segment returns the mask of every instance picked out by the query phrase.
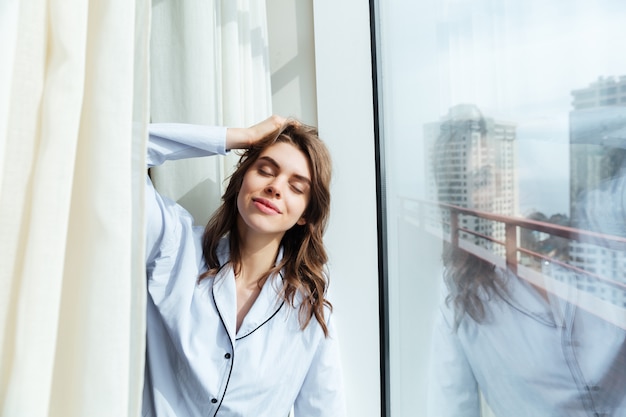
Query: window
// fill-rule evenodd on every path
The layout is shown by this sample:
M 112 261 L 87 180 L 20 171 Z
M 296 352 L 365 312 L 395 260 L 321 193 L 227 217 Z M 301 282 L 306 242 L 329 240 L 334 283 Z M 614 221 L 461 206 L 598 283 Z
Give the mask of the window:
M 537 415 L 626 415 L 626 308 L 626 221 L 622 197 L 626 191 L 626 55 L 620 53 L 626 34 L 626 3 L 619 0 L 555 0 L 402 0 L 374 2 L 381 136 L 385 166 L 387 271 L 386 284 L 388 378 L 385 382 L 389 416 L 466 415 L 472 407 L 484 416 Z M 604 262 L 617 267 L 597 268 Z

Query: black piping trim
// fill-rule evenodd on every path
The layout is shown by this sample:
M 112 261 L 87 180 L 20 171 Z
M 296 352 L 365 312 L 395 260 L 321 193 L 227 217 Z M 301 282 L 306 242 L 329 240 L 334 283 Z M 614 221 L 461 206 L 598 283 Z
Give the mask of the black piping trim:
M 379 321 L 380 343 L 380 377 L 381 417 L 391 417 L 390 394 L 389 328 L 389 326 L 387 244 L 386 240 L 387 236 L 386 183 L 385 156 L 383 139 L 381 134 L 383 121 L 381 107 L 383 91 L 378 81 L 382 70 L 379 60 L 379 55 L 381 47 L 378 37 L 380 33 L 379 26 L 379 0 L 370 0 L 370 29 L 373 113 L 375 152 L 377 215 L 378 264 L 379 284 Z
M 215 413 L 212 417 L 216 417 L 219 410 L 222 404 L 227 391 L 231 376 L 234 365 L 235 353 L 234 346 L 229 336 L 232 353 L 230 367 L 228 377 L 224 388 L 224 392 L 216 409 Z M 235 339 L 237 341 L 245 338 L 253 333 L 264 325 L 277 315 L 284 305 L 286 303 L 283 301 L 276 311 L 266 320 L 250 332 L 243 336 Z M 213 289 L 211 287 L 211 295 L 218 314 L 223 327 L 228 335 L 228 331 L 223 318 L 215 300 Z M 224 267 L 226 263 L 221 265 L 218 272 Z
M 212 417 L 216 417 L 219 410 L 222 404 L 227 391 L 231 376 L 234 365 L 235 353 L 234 346 L 229 336 L 229 341 L 231 345 L 232 354 L 231 356 L 229 373 L 227 379 L 226 384 L 224 388 L 224 392 L 216 409 L 215 413 Z M 227 334 L 229 334 L 220 311 L 215 300 L 213 289 L 211 287 L 211 293 L 213 300 L 215 306 L 219 316 L 223 327 Z
M 276 311 L 266 320 L 251 331 L 245 335 L 242 336 L 238 338 L 235 338 L 236 341 L 240 340 L 248 336 L 253 333 L 272 319 L 282 308 L 285 303 L 285 301 L 283 301 Z M 284 280 L 284 277 L 282 271 L 279 271 L 280 278 Z M 271 280 L 271 277 L 267 278 Z
M 242 336 L 235 339 L 237 341 L 241 340 L 247 337 L 253 333 L 264 325 L 277 315 L 275 314 L 277 314 L 282 308 L 285 303 L 284 301 L 283 301 L 276 311 L 266 320 L 254 329 L 248 333 Z

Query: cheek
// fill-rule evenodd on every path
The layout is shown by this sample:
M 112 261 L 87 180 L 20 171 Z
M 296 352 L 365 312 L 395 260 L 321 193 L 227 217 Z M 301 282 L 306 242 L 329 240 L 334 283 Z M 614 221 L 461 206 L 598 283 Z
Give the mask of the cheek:
M 306 199 L 302 199 L 299 203 L 298 210 L 300 212 L 300 216 L 304 216 L 305 215 L 310 203 L 309 198 L 304 198 Z
M 242 178 L 241 184 L 239 185 L 238 196 L 238 200 L 242 198 L 241 196 L 244 195 L 249 194 L 251 190 L 254 186 L 254 181 L 248 176 L 250 175 L 247 175 Z
M 267 180 L 257 175 L 250 174 L 246 174 L 243 178 L 240 188 L 240 194 L 247 194 L 258 191 L 266 186 Z
M 244 187 L 242 186 L 237 194 L 236 199 L 236 205 L 237 213 L 241 213 L 242 212 L 242 208 L 244 204 L 245 199 L 244 195 L 245 191 Z
M 237 213 L 241 213 L 245 200 L 246 192 L 247 194 L 246 187 L 245 183 L 246 184 L 245 180 L 244 180 L 239 188 L 239 191 L 237 192 L 237 196 L 235 200 L 236 205 L 237 209 Z

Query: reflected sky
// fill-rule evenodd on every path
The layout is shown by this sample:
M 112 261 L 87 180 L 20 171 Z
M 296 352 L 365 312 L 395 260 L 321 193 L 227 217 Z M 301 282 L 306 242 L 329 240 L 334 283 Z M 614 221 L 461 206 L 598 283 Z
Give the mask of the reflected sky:
M 422 162 L 424 157 L 422 126 L 437 120 L 457 103 L 472 103 L 480 107 L 486 116 L 514 122 L 517 126 L 519 174 L 519 215 L 538 210 L 549 214 L 560 213 L 569 214 L 569 134 L 568 117 L 572 100 L 571 91 L 587 87 L 601 77 L 626 75 L 626 54 L 610 50 L 616 47 L 615 40 L 626 36 L 626 3 L 618 0 L 563 0 L 548 2 L 537 0 L 518 1 L 514 0 L 493 1 L 489 0 L 420 1 L 405 0 L 379 3 L 386 22 L 394 22 L 393 26 L 381 27 L 384 129 L 389 161 L 390 189 L 403 196 L 422 197 L 427 194 Z

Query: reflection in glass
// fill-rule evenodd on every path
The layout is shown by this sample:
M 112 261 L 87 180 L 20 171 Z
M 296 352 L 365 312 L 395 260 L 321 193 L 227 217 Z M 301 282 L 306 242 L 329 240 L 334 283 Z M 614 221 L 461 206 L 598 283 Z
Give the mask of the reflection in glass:
M 479 416 L 481 394 L 495 415 L 572 416 L 617 416 L 626 414 L 626 323 L 623 319 L 626 282 L 623 278 L 624 241 L 614 237 L 624 234 L 624 199 L 626 182 L 622 171 L 624 159 L 618 136 L 626 124 L 614 123 L 609 130 L 604 116 L 595 116 L 606 123 L 588 127 L 592 133 L 604 129 L 606 142 L 600 152 L 603 168 L 584 177 L 600 176 L 591 190 L 580 191 L 572 201 L 577 209 L 575 220 L 593 233 L 536 221 L 527 222 L 513 217 L 516 185 L 514 179 L 514 126 L 484 117 L 476 106 L 460 105 L 452 108 L 439 124 L 439 133 L 430 150 L 436 192 L 442 217 L 444 282 L 440 314 L 436 317 L 431 364 L 429 408 L 432 416 Z M 570 242 L 569 250 L 577 256 L 563 257 L 564 245 L 546 245 L 548 239 L 560 237 Z M 605 264 L 604 275 L 599 274 L 594 264 Z M 526 230 L 525 239 L 518 239 L 517 230 Z M 432 132 L 438 130 L 429 124 L 425 130 Z
M 389 400 L 391 416 L 626 416 L 626 55 L 618 53 L 626 36 L 626 3 L 618 0 L 552 0 L 434 0 L 430 2 L 402 0 L 380 3 L 382 118 L 386 171 L 389 317 Z

